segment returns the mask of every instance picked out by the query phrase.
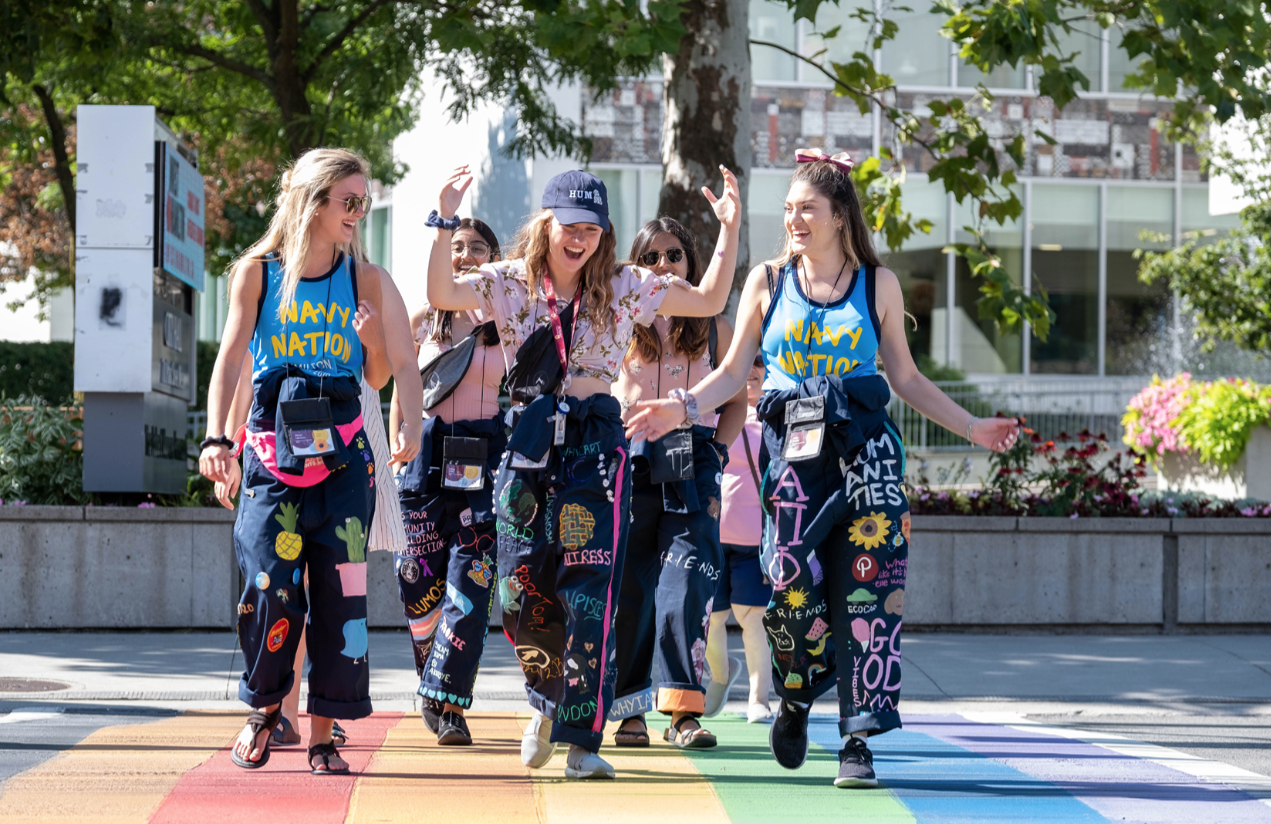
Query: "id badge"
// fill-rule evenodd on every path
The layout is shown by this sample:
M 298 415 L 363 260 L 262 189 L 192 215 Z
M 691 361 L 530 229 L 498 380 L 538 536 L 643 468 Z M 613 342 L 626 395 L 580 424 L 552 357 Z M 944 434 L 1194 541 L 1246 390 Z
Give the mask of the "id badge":
M 520 453 L 513 451 L 509 461 L 509 468 L 520 470 L 540 470 L 546 468 L 550 458 L 551 450 L 547 450 L 540 461 L 534 461 Z
M 487 445 L 485 439 L 446 436 L 443 442 L 443 461 L 442 484 L 444 488 L 467 490 L 481 490 L 484 486 L 484 468 L 487 456 Z
M 332 420 L 329 400 L 325 398 L 301 399 L 278 402 L 278 409 L 287 443 L 294 457 L 319 458 L 336 452 L 336 446 L 333 440 L 335 429 Z
M 310 429 L 294 428 L 287 431 L 292 453 L 298 457 L 319 457 L 334 453 L 335 449 L 332 439 L 332 430 L 327 428 L 317 429 Z
M 558 398 L 556 404 L 556 412 L 553 419 L 553 425 L 554 429 L 553 438 L 553 444 L 556 446 L 561 446 L 565 443 L 567 414 L 569 410 L 568 404 L 562 399 Z
M 819 455 L 823 445 L 825 424 L 821 422 L 788 426 L 785 435 L 781 456 L 783 461 L 792 462 L 814 458 Z

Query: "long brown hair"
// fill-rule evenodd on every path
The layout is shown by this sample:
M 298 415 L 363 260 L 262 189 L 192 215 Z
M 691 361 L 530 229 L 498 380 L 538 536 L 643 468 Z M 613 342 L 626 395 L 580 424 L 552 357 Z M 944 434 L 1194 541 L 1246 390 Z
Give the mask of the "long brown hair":
M 864 219 L 858 193 L 849 174 L 828 159 L 798 164 L 791 180 L 791 186 L 796 182 L 805 182 L 830 201 L 833 217 L 839 220 L 840 239 L 845 256 L 852 269 L 862 264 L 878 267 L 881 263 L 874 249 L 871 236 Z M 773 263 L 777 266 L 783 266 L 795 256 L 792 246 L 792 240 L 787 230 L 785 246 L 782 256 Z
M 646 223 L 634 240 L 631 250 L 631 261 L 638 263 L 640 255 L 644 253 L 658 234 L 666 233 L 676 238 L 683 249 L 688 266 L 685 280 L 697 287 L 703 274 L 698 260 L 696 242 L 693 236 L 682 224 L 670 217 L 660 217 Z M 675 317 L 671 319 L 668 335 L 671 351 L 684 355 L 691 360 L 700 358 L 708 346 L 710 317 Z M 653 326 L 636 325 L 627 356 L 633 355 L 646 363 L 657 363 L 661 357 L 663 350 L 659 334 Z
M 488 262 L 492 263 L 501 259 L 501 249 L 497 237 L 491 228 L 481 220 L 474 218 L 462 218 L 456 232 L 465 228 L 475 230 L 490 247 L 490 257 Z M 435 328 L 434 339 L 440 341 L 449 341 L 452 335 L 454 310 L 440 310 Z
M 598 336 L 615 328 L 613 302 L 614 294 L 612 280 L 619 271 L 616 258 L 616 241 L 612 225 L 602 233 L 596 250 L 583 265 L 580 286 L 583 298 L 580 304 L 580 313 L 586 317 Z M 531 300 L 535 300 L 542 280 L 548 271 L 549 234 L 554 215 L 551 209 L 542 209 L 531 217 L 519 232 L 508 260 L 522 259 L 525 263 L 527 289 Z

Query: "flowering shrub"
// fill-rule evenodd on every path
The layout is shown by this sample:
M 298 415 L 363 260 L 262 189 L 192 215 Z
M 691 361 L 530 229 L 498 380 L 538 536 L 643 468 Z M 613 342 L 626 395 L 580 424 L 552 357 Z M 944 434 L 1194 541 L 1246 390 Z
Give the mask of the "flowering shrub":
M 1106 436 L 1084 431 L 1072 437 L 1063 432 L 1056 441 L 1045 441 L 1034 431 L 1025 427 L 1026 438 L 1020 438 L 1010 450 L 990 457 L 990 474 L 980 490 L 956 491 L 934 489 L 921 466 L 918 477 L 909 484 L 910 505 L 914 514 L 984 515 L 1077 517 L 1271 517 L 1271 504 L 1254 501 L 1222 501 L 1191 493 L 1184 494 L 1141 490 L 1140 481 L 1146 474 L 1147 455 L 1129 457 L 1119 452 L 1104 461 L 1110 448 Z
M 1154 463 L 1167 452 L 1194 452 L 1201 463 L 1226 471 L 1242 456 L 1254 428 L 1271 420 L 1271 387 L 1236 378 L 1222 379 L 1210 382 L 1193 382 L 1189 373 L 1183 373 L 1165 382 L 1154 376 L 1152 383 L 1132 399 L 1123 420 L 1125 443 Z

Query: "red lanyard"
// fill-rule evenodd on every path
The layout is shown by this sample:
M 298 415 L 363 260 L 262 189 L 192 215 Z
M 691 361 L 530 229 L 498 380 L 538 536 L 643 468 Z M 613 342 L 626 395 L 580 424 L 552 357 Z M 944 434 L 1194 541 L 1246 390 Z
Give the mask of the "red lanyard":
M 550 320 L 558 356 L 564 374 L 568 375 L 568 353 L 565 347 L 561 322 L 557 309 L 556 296 L 550 275 L 544 278 L 544 288 L 547 300 Z M 581 280 L 571 302 L 574 312 L 571 318 L 571 345 L 574 341 L 578 311 L 578 304 L 581 294 L 582 286 Z

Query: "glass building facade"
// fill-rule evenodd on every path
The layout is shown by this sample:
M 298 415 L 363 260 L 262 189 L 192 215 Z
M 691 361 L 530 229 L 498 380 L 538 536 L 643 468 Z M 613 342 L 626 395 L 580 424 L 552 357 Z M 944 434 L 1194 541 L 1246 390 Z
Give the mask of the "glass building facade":
M 997 98 L 983 116 L 991 135 L 1025 134 L 1026 155 L 1016 192 L 1025 208 L 1018 222 L 977 225 L 1016 282 L 1031 291 L 1044 289 L 1057 316 L 1047 341 L 1016 333 L 1001 334 L 992 322 L 978 319 L 978 285 L 963 261 L 941 251 L 947 244 L 971 239 L 964 227 L 976 224 L 969 202 L 960 204 L 925 177 L 932 161 L 917 148 L 907 149 L 904 207 L 934 225 L 930 234 L 916 233 L 901 250 L 878 250 L 905 290 L 913 354 L 976 375 L 1143 375 L 1189 367 L 1176 301 L 1166 288 L 1139 283 L 1134 250 L 1164 248 L 1177 241 L 1215 237 L 1238 224 L 1235 215 L 1209 216 L 1207 184 L 1193 149 L 1166 142 L 1157 125 L 1173 104 L 1124 87 L 1124 79 L 1136 70 L 1135 62 L 1117 48 L 1122 33 L 1090 25 L 1065 36 L 1066 48 L 1078 53 L 1074 64 L 1090 79 L 1090 89 L 1061 111 L 1035 92 L 1030 70 L 1002 67 L 987 75 L 960 62 L 952 43 L 938 33 L 942 17 L 918 10 L 886 13 L 900 26 L 897 38 L 873 54 L 897 85 L 897 105 L 921 114 L 930 100 L 960 97 L 974 105 L 975 87 L 984 83 Z M 771 258 L 783 243 L 782 206 L 796 147 L 817 147 L 863 159 L 892 144 L 888 121 L 837 96 L 816 70 L 776 49 L 752 44 L 752 169 L 748 193 L 751 263 Z M 592 102 L 584 93 L 584 123 L 608 124 L 591 166 L 608 184 L 621 250 L 625 252 L 641 223 L 655 215 L 660 179 L 661 80 L 626 80 L 620 90 Z M 750 37 L 830 60 L 868 49 L 866 27 L 850 16 L 861 0 L 822 5 L 816 23 L 796 22 L 785 4 L 751 0 Z M 817 34 L 841 25 L 838 37 L 823 41 Z M 1054 138 L 1056 146 L 1036 135 L 1039 130 Z

